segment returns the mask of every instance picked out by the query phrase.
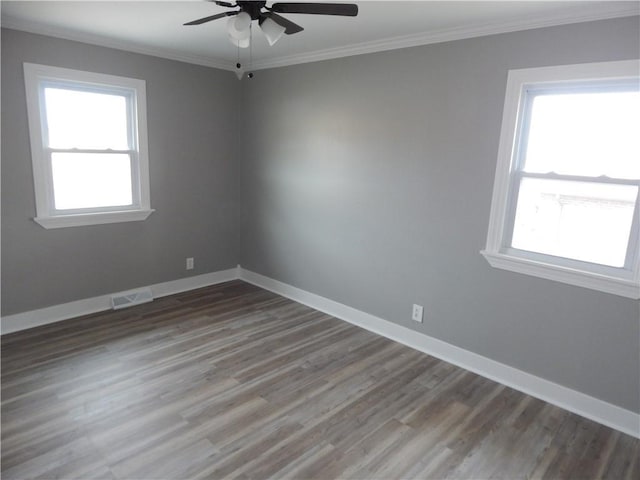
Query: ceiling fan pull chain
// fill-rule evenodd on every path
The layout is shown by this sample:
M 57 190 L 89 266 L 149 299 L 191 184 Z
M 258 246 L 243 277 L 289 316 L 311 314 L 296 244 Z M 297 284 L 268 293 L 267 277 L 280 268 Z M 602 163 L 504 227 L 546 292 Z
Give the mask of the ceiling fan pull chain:
M 236 72 L 235 72 L 238 79 L 238 80 L 242 80 L 243 74 L 242 65 L 240 61 L 240 48 L 239 44 L 236 45 L 237 49 L 237 55 Z
M 250 35 L 249 56 L 249 70 L 251 70 L 252 64 L 252 49 L 253 43 L 252 34 L 253 30 L 252 29 L 252 23 L 250 26 Z M 254 75 L 253 72 L 249 71 L 248 76 L 249 79 L 252 79 Z

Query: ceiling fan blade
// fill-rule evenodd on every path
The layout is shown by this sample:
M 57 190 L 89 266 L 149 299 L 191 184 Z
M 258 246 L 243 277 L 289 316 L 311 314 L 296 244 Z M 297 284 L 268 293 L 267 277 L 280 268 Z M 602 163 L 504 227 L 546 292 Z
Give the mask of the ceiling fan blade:
M 226 12 L 218 14 L 202 18 L 183 24 L 183 25 L 187 26 L 194 25 L 198 25 L 211 21 L 228 16 L 236 15 L 240 12 Z
M 275 13 L 271 12 L 263 12 L 260 17 L 260 24 L 267 18 L 271 18 L 275 22 L 285 28 L 285 34 L 288 35 L 298 33 L 304 30 L 304 28 L 289 20 Z
M 278 13 L 289 13 L 293 14 L 297 13 L 304 14 L 333 15 L 344 16 L 357 16 L 358 12 L 358 6 L 354 4 L 322 3 L 276 3 L 272 5 L 271 10 Z
M 229 3 L 228 2 L 215 0 L 214 3 L 217 5 L 230 8 L 236 7 L 238 5 Z

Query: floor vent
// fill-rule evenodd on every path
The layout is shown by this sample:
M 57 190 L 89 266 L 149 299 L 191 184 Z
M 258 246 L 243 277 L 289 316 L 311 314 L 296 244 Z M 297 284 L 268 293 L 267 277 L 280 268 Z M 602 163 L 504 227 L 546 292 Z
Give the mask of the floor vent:
M 153 301 L 153 295 L 149 287 L 137 290 L 124 292 L 111 296 L 112 309 L 116 310 L 136 305 Z

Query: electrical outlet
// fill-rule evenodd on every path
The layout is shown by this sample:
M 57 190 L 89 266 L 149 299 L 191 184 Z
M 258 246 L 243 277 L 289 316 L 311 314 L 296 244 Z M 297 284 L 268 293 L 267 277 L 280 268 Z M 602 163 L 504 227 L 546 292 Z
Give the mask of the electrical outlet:
M 187 258 L 186 259 L 186 270 L 193 270 L 194 268 L 194 259 L 193 257 L 189 257 Z
M 413 304 L 412 316 L 412 320 L 418 322 L 422 323 L 423 319 L 423 306 L 415 304 Z

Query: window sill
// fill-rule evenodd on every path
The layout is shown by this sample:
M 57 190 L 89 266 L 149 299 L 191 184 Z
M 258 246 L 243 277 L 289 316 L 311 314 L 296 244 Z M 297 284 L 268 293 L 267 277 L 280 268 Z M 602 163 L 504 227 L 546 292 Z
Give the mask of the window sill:
M 60 228 L 82 226 L 137 221 L 144 221 L 154 210 L 152 209 L 145 209 L 141 210 L 119 211 L 84 214 L 63 215 L 47 217 L 35 217 L 34 221 L 46 229 Z
M 570 268 L 494 252 L 484 250 L 480 252 L 492 267 L 534 276 L 576 286 L 582 287 L 634 299 L 640 299 L 640 282 Z

